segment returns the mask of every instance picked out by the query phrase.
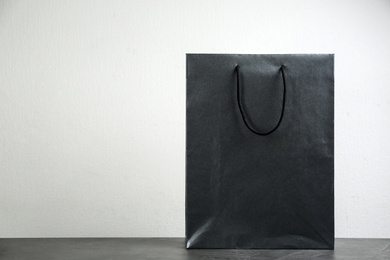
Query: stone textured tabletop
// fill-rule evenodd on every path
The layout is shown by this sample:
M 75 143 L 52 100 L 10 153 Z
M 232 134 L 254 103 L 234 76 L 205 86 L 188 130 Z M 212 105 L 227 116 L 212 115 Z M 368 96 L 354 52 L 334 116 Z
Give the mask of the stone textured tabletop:
M 194 249 L 185 250 L 184 238 L 56 238 L 34 239 L 18 239 L 0 239 L 0 260 L 17 259 L 27 259 L 31 260 L 38 259 L 127 259 L 168 259 L 172 260 L 201 259 L 276 259 L 280 260 L 293 259 L 352 259 L 356 260 L 361 259 L 390 259 L 390 239 L 336 239 L 335 246 L 335 250 L 251 250 Z

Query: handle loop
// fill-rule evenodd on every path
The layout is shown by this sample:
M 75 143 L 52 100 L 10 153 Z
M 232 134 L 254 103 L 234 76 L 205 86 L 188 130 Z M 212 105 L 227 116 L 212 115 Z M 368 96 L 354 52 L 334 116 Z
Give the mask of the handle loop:
M 247 122 L 243 107 L 241 103 L 240 92 L 240 78 L 239 65 L 237 65 L 235 69 L 237 73 L 237 97 L 239 109 L 246 127 L 252 132 L 256 134 L 261 136 L 265 136 L 270 134 L 274 132 L 280 125 L 282 121 L 284 114 L 285 105 L 286 89 L 286 85 L 284 69 L 284 65 L 281 65 L 280 69 L 282 74 L 283 82 L 283 99 L 281 115 L 277 124 L 273 129 L 269 131 L 264 133 L 257 131 Z

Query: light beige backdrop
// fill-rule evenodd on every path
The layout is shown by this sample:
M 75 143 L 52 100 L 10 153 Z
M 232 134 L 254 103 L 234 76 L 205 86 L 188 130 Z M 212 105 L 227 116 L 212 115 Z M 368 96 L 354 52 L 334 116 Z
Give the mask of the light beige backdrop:
M 0 2 L 0 237 L 49 237 L 184 236 L 185 126 L 185 53 L 335 53 L 335 153 L 336 237 L 390 237 L 390 47 L 390 0 L 279 1 L 222 0 L 160 1 L 92 1 L 48 1 L 7 0 Z

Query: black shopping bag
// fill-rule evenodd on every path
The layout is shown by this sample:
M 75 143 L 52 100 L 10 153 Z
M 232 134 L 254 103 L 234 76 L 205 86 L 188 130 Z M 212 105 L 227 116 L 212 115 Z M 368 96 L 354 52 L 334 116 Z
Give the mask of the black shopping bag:
M 277 248 L 334 249 L 334 54 L 288 55 L 251 55 L 187 54 L 186 172 L 186 248 Z

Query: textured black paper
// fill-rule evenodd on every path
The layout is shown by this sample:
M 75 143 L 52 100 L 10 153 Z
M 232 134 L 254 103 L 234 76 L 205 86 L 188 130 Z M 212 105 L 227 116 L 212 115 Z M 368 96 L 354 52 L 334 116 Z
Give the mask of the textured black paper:
M 186 181 L 186 248 L 274 248 L 333 249 L 334 245 L 334 54 L 298 55 L 232 55 L 210 54 L 187 54 Z M 284 116 L 279 128 L 270 135 L 262 136 L 256 135 L 247 128 L 240 113 L 237 100 L 237 64 L 240 69 L 241 100 L 243 108 L 251 125 L 259 131 L 269 131 L 277 124 L 281 114 L 283 95 L 283 83 L 280 66 L 284 65 L 286 87 Z

